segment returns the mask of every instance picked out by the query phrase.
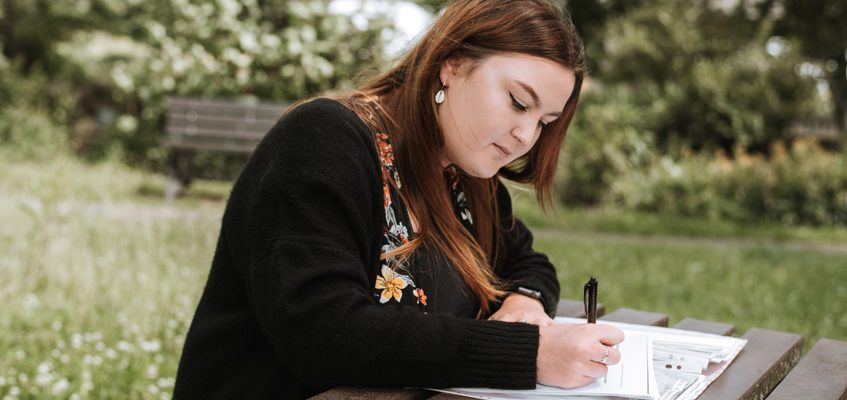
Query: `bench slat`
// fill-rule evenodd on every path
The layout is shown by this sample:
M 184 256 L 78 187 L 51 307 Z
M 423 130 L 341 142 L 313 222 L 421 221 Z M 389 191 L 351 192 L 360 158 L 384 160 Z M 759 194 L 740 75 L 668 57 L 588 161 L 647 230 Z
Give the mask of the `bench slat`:
M 623 307 L 625 308 L 620 308 L 604 316 L 602 320 L 644 325 L 667 327 L 668 325 L 668 318 L 665 314 L 636 310 Z
M 768 395 L 771 391 L 797 362 L 802 349 L 803 339 L 800 335 L 757 328 L 752 328 L 742 337 L 748 339 L 748 343 L 735 359 L 716 381 L 712 382 L 707 389 L 699 399 L 705 400 L 716 399 L 760 399 Z
M 248 154 L 252 153 L 256 146 L 255 144 L 213 143 L 204 143 L 200 142 L 184 143 L 167 140 L 163 143 L 170 149 L 188 150 L 205 150 L 229 153 Z
M 735 326 L 731 324 L 688 318 L 686 318 L 674 325 L 674 328 L 693 331 L 716 334 L 725 336 L 729 336 L 735 334 Z
M 282 103 L 260 103 L 254 104 L 227 102 L 229 101 L 209 100 L 174 98 L 169 99 L 168 109 L 168 113 L 186 114 L 192 111 L 198 114 L 209 114 L 223 117 L 240 118 L 253 117 L 257 119 L 278 119 L 289 105 Z
M 800 361 L 768 397 L 769 400 L 793 400 L 806 398 L 811 399 L 847 399 L 847 342 L 823 338 L 816 342 L 812 348 Z
M 194 121 L 190 121 L 184 117 L 169 115 L 165 130 L 169 134 L 180 134 L 184 132 L 197 131 L 215 131 L 239 133 L 244 133 L 261 137 L 276 123 L 276 120 L 256 120 L 252 121 L 243 119 L 225 118 L 220 118 L 212 119 L 209 117 L 201 117 Z
M 262 131 L 252 131 L 245 129 L 237 125 L 233 125 L 228 127 L 216 127 L 212 128 L 189 125 L 181 127 L 168 127 L 168 138 L 178 137 L 190 141 L 200 138 L 204 138 L 210 140 L 225 140 L 229 139 L 242 140 L 258 143 L 264 136 L 270 128 Z
M 582 318 L 586 317 L 584 310 L 584 304 L 580 301 L 569 299 L 561 299 L 558 304 L 557 309 L 556 316 L 567 317 Z M 601 303 L 597 303 L 597 312 L 598 316 L 603 316 L 605 313 L 605 306 Z

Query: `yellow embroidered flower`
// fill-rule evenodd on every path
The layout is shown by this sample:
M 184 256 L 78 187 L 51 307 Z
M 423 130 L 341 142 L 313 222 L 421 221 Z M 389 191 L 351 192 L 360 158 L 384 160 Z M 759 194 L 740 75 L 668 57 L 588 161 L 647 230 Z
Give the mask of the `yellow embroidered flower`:
M 377 276 L 375 287 L 382 290 L 380 298 L 380 303 L 386 303 L 393 297 L 396 301 L 400 301 L 402 297 L 402 291 L 408 284 L 406 280 L 405 280 L 387 266 L 382 266 L 381 276 Z

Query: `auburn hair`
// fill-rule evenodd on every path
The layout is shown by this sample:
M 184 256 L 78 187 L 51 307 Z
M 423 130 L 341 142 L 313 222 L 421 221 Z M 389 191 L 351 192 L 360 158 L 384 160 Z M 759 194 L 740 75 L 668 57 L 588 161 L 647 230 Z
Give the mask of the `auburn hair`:
M 460 0 L 451 2 L 417 44 L 394 67 L 367 83 L 355 93 L 338 96 L 337 99 L 349 107 L 374 131 L 389 134 L 402 184 L 401 198 L 419 225 L 416 239 L 382 257 L 399 256 L 405 257 L 421 245 L 443 253 L 455 267 L 480 304 L 480 315 L 488 314 L 492 303 L 500 300 L 504 294 L 505 283 L 497 279 L 495 273 L 502 244 L 501 236 L 514 225 L 513 219 L 500 221 L 497 200 L 498 176 L 534 186 L 539 203 L 546 209 L 552 204 L 551 191 L 560 148 L 577 106 L 585 69 L 583 44 L 569 16 L 549 0 Z M 441 66 L 451 58 L 471 61 L 471 68 L 492 55 L 504 53 L 523 54 L 551 60 L 564 66 L 575 74 L 575 86 L 559 118 L 544 128 L 537 142 L 529 152 L 501 170 L 492 178 L 476 178 L 460 172 L 460 181 L 474 219 L 475 235 L 467 231 L 456 217 L 446 185 L 440 157 L 445 140 L 437 121 L 434 95 L 442 86 L 439 76 Z

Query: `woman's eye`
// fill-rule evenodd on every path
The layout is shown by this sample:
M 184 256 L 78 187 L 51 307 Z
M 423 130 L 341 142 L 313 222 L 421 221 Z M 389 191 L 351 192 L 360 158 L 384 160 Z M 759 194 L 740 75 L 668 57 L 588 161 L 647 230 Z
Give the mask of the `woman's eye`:
M 538 127 L 541 129 L 543 129 L 547 127 L 548 125 L 548 123 L 546 123 L 543 121 L 539 121 L 538 123 Z
M 510 91 L 509 95 L 511 99 L 513 107 L 517 110 L 522 112 L 526 112 L 527 111 L 527 107 L 519 102 Z

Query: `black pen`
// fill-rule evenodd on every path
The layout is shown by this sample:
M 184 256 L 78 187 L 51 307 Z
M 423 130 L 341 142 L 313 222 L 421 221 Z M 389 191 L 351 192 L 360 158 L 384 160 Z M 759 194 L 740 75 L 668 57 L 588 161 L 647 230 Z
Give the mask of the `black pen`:
M 593 275 L 592 275 L 588 282 L 584 286 L 584 297 L 585 315 L 586 313 L 588 323 L 596 323 L 597 311 L 597 298 L 598 282 Z

